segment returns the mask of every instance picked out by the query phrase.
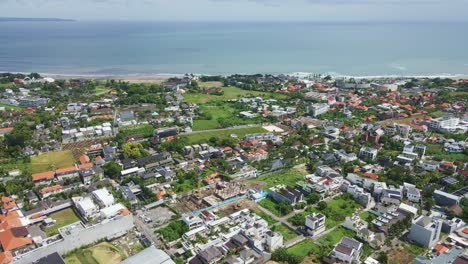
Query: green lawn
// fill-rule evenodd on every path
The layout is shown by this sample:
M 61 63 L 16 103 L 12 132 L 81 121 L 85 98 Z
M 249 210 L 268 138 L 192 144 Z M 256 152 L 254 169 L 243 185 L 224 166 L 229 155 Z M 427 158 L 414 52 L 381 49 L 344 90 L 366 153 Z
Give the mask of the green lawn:
M 71 208 L 69 208 L 52 214 L 49 216 L 53 219 L 57 221 L 56 222 L 52 227 L 47 228 L 47 234 L 48 236 L 52 236 L 56 234 L 58 234 L 58 229 L 62 227 L 76 222 L 80 220 Z
M 253 214 L 254 213 L 259 216 L 263 219 L 269 224 L 267 225 L 272 225 L 277 223 L 278 222 L 269 215 L 257 209 L 258 210 L 253 210 Z
M 319 212 L 317 208 L 310 206 L 308 206 L 305 210 L 305 211 L 298 213 L 293 216 L 289 218 L 288 217 L 288 222 L 296 226 L 301 226 L 305 224 L 305 217 L 315 212 L 316 213 L 318 213 Z M 327 222 L 327 219 L 326 220 Z
M 351 216 L 357 209 L 362 207 L 358 203 L 351 199 L 344 199 L 343 196 L 338 196 L 333 199 L 327 203 L 327 208 L 321 211 L 327 216 L 326 223 L 326 228 L 330 228 L 339 224 L 344 221 L 347 216 Z
M 278 225 L 273 226 L 272 231 L 280 233 L 283 237 L 283 241 L 285 242 L 295 238 L 298 236 L 295 232 L 291 230 L 286 226 L 282 224 L 278 224 Z
M 31 156 L 31 163 L 32 173 L 38 173 L 48 171 L 54 168 L 54 169 L 69 167 L 74 165 L 75 160 L 71 151 L 67 150 L 68 151 L 47 152 L 49 153 L 42 154 L 35 156 Z
M 195 104 L 205 103 L 213 101 L 221 101 L 233 99 L 237 99 L 241 97 L 249 96 L 253 97 L 254 96 L 258 96 L 263 98 L 272 99 L 285 99 L 286 97 L 285 95 L 266 92 L 252 91 L 243 90 L 239 88 L 235 87 L 223 87 L 224 94 L 220 96 L 214 95 L 209 95 L 201 93 L 185 93 L 184 96 L 185 101 L 189 103 L 197 103 Z
M 286 211 L 281 209 L 280 204 L 275 202 L 275 201 L 268 197 L 267 197 L 258 202 L 259 205 L 268 210 L 277 216 L 281 217 L 282 216 L 286 215 L 290 212 L 292 211 L 292 207 L 288 210 Z
M 188 139 L 188 144 L 197 144 L 207 142 L 212 137 L 216 137 L 221 140 L 225 138 L 229 138 L 231 134 L 235 134 L 240 139 L 244 137 L 245 135 L 250 134 L 259 133 L 263 133 L 268 132 L 264 128 L 260 127 L 249 127 L 247 128 L 229 129 L 223 130 L 204 132 L 199 132 L 186 135 L 182 136 Z
M 303 180 L 304 180 L 304 176 L 308 174 L 304 171 L 302 171 L 295 169 L 287 169 L 277 172 L 273 173 L 269 175 L 254 179 L 249 180 L 249 182 L 254 183 L 260 183 L 262 182 L 267 183 L 263 190 L 268 190 L 268 188 L 281 184 L 284 184 L 291 187 L 294 187 L 297 182 Z
M 310 254 L 319 254 L 320 250 L 320 247 L 312 242 L 311 240 L 307 239 L 287 249 L 288 252 L 295 255 L 302 257 L 308 256 Z
M 206 119 L 194 120 L 192 129 L 196 131 L 214 129 L 218 128 L 229 127 L 239 125 L 256 124 L 260 124 L 266 120 L 264 118 L 259 116 L 255 118 L 249 119 L 239 117 L 240 110 L 233 107 L 230 103 L 226 102 L 227 103 L 213 103 L 201 104 L 198 109 L 205 114 L 205 118 L 209 117 L 212 119 Z
M 5 107 L 5 109 L 17 110 L 21 110 L 25 108 L 23 108 L 18 106 L 14 106 L 5 104 L 1 104 L 0 102 L 0 107 Z
M 360 213 L 360 217 L 363 221 L 372 222 L 375 218 L 376 220 L 377 216 L 367 211 Z M 368 221 L 369 220 L 371 221 Z
M 347 237 L 352 238 L 355 236 L 355 232 L 349 230 L 342 227 L 338 227 L 338 228 L 323 236 L 319 239 L 319 243 L 326 246 L 333 246 L 340 241 L 343 237 Z

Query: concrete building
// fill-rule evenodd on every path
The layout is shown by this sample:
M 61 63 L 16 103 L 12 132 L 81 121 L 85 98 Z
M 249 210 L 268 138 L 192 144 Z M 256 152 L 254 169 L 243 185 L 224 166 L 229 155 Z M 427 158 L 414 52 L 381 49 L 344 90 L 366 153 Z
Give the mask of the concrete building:
M 443 117 L 433 119 L 430 121 L 429 126 L 430 129 L 442 132 L 453 132 L 458 129 L 458 126 L 460 122 L 459 118 L 448 115 Z
M 273 187 L 268 190 L 268 196 L 272 198 L 274 200 L 279 203 L 283 202 L 287 202 L 288 204 L 293 205 L 303 200 L 303 195 L 299 190 L 283 185 L 279 185 L 274 187 Z
M 440 206 L 451 206 L 459 203 L 462 197 L 448 193 L 439 190 L 435 190 L 433 196 L 434 199 L 436 204 Z
M 439 220 L 435 220 L 423 215 L 414 220 L 413 224 L 412 224 L 408 238 L 413 241 L 421 245 L 428 247 L 432 247 L 439 239 L 442 226 L 442 222 Z
M 332 251 L 329 256 L 332 260 L 350 264 L 354 262 L 360 263 L 360 257 L 362 253 L 363 244 L 356 240 L 348 237 L 343 237 L 340 242 L 336 245 Z
M 313 117 L 316 117 L 329 111 L 329 105 L 325 103 L 316 103 L 318 104 L 313 104 L 309 109 Z
M 265 247 L 267 248 L 264 248 L 270 252 L 272 252 L 279 248 L 283 246 L 283 237 L 281 234 L 274 232 L 268 231 L 270 232 L 266 232 Z
M 104 189 L 99 189 L 92 192 L 92 193 L 94 197 L 101 207 L 109 207 L 113 205 L 115 201 L 114 197 L 113 196 L 107 189 L 103 188 Z
M 320 213 L 313 213 L 305 217 L 305 229 L 308 235 L 313 236 L 315 236 L 325 231 L 325 222 L 326 216 Z
M 363 159 L 367 159 L 374 160 L 376 158 L 378 151 L 377 149 L 368 147 L 363 147 L 360 149 L 359 156 L 359 157 Z
M 75 206 L 81 215 L 86 218 L 91 218 L 95 216 L 99 211 L 99 208 L 93 201 L 90 197 L 80 197 L 78 198 L 73 198 L 73 200 L 75 204 Z
M 92 226 L 86 226 L 81 222 L 77 222 L 59 229 L 60 236 L 51 237 L 42 241 L 38 248 L 25 252 L 20 255 L 16 255 L 11 263 L 14 264 L 29 264 L 33 262 L 56 252 L 62 255 L 67 253 L 77 248 L 94 243 L 102 239 L 107 239 L 111 240 L 124 235 L 130 230 L 134 228 L 133 215 L 126 213 L 128 214 L 119 215 L 114 218 Z

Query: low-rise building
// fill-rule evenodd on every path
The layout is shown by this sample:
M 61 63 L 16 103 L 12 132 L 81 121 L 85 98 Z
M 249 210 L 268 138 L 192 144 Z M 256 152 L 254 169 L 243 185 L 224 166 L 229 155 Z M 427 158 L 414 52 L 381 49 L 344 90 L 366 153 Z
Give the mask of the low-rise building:
M 442 222 L 439 220 L 432 219 L 429 217 L 423 215 L 415 219 L 410 229 L 410 232 L 408 238 L 413 241 L 421 245 L 428 247 L 432 247 L 439 239 L 442 226 Z
M 325 222 L 326 216 L 320 213 L 313 213 L 305 217 L 305 224 L 304 226 L 306 231 L 308 235 L 312 236 L 316 236 L 324 231 L 325 231 Z

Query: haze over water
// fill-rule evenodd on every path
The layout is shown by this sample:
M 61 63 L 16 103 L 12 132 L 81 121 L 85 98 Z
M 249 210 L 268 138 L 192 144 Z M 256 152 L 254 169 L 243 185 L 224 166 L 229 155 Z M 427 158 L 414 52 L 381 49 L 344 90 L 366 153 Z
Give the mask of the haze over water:
M 468 74 L 468 22 L 435 23 L 385 23 L 379 22 L 341 23 L 277 23 L 145 22 L 1 22 L 0 27 L 0 72 L 10 71 L 19 72 L 36 72 L 60 74 L 114 75 L 185 73 L 224 74 L 239 73 L 273 73 L 312 72 L 360 76 L 401 75 L 445 75 Z

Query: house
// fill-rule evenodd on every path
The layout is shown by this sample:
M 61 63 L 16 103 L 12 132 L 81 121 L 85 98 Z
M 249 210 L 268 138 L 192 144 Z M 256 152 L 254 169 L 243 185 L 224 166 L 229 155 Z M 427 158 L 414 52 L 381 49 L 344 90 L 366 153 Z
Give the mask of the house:
M 421 198 L 421 192 L 420 190 L 415 187 L 417 186 L 408 183 L 404 183 L 403 191 L 406 197 L 409 201 L 417 203 L 420 202 Z
M 363 245 L 362 243 L 354 239 L 346 237 L 343 237 L 340 242 L 336 245 L 332 251 L 329 256 L 333 260 L 335 260 L 350 264 L 354 262 L 360 263 L 360 257 L 362 253 Z
M 51 183 L 54 180 L 55 176 L 55 172 L 53 171 L 49 171 L 45 172 L 32 174 L 32 180 L 36 186 L 39 185 L 43 184 L 47 184 Z
M 54 194 L 60 193 L 63 192 L 62 186 L 60 185 L 53 185 L 55 186 L 46 187 L 41 189 L 40 192 L 42 196 L 42 198 L 46 198 Z
M 119 188 L 121 192 L 125 199 L 127 199 L 132 205 L 138 203 L 138 201 L 137 197 L 128 186 L 120 186 Z
M 360 158 L 365 159 L 374 160 L 376 158 L 378 151 L 377 149 L 368 147 L 363 147 L 360 149 L 359 156 Z
M 324 103 L 318 103 L 314 104 L 309 107 L 309 111 L 313 117 L 316 117 L 329 111 L 330 107 L 328 104 Z
M 308 235 L 313 236 L 313 237 L 325 231 L 325 222 L 326 216 L 320 213 L 313 213 L 305 217 L 305 224 L 304 226 L 306 231 Z
M 99 212 L 99 208 L 93 201 L 90 197 L 77 197 L 79 198 L 75 198 L 71 199 L 74 201 L 75 206 L 80 214 L 87 219 L 92 218 Z
M 56 177 L 59 179 L 57 180 L 62 180 L 70 178 L 79 177 L 79 171 L 77 167 L 76 166 L 72 166 L 70 167 L 58 169 L 55 171 Z
M 107 189 L 103 188 L 104 189 L 99 189 L 92 192 L 92 194 L 99 204 L 100 206 L 105 208 L 106 207 L 112 206 L 115 202 L 115 200 L 113 196 Z
M 423 215 L 415 219 L 410 229 L 410 232 L 408 236 L 409 239 L 421 245 L 428 247 L 432 247 L 439 239 L 442 226 L 442 221 L 433 219 L 427 216 Z
M 427 171 L 437 171 L 439 167 L 439 162 L 435 161 L 427 160 L 425 161 L 421 161 L 416 165 L 420 168 Z
M 434 199 L 436 204 L 440 206 L 451 206 L 456 204 L 458 205 L 461 200 L 462 197 L 444 192 L 439 190 L 435 190 L 433 196 Z
M 279 185 L 274 187 L 273 187 L 268 190 L 268 196 L 272 198 L 274 200 L 279 203 L 283 202 L 287 202 L 288 204 L 293 205 L 303 200 L 303 195 L 299 190 L 283 185 Z
M 218 263 L 224 256 L 224 255 L 228 253 L 227 249 L 223 247 L 219 246 L 211 246 L 199 252 L 194 259 L 193 259 L 188 263 L 198 263 L 200 262 L 195 262 L 197 258 L 201 263 L 205 264 L 209 264 Z
M 80 169 L 79 174 L 81 179 L 83 183 L 88 185 L 92 183 L 94 178 L 96 178 L 96 180 L 101 180 L 103 177 L 103 169 L 100 167 L 95 166 L 93 167 L 84 169 Z

